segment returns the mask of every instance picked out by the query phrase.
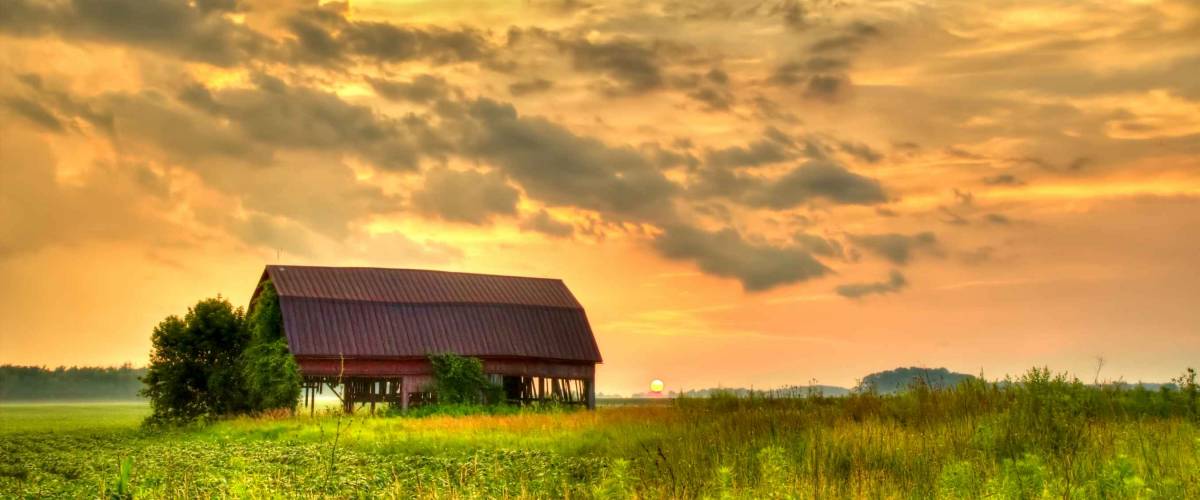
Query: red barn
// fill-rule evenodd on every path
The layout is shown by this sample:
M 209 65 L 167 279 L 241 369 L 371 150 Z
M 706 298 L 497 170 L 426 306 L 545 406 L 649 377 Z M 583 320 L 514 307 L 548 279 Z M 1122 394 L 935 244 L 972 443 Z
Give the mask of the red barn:
M 603 361 L 583 308 L 561 280 L 407 269 L 318 267 L 274 265 L 265 268 L 250 304 L 257 298 L 263 282 L 269 279 L 277 289 L 287 344 L 299 366 L 304 381 L 305 405 L 315 406 L 315 397 L 327 384 L 341 400 L 348 413 L 360 405 L 388 402 L 407 408 L 410 401 L 427 399 L 431 373 L 430 354 L 452 353 L 481 359 L 488 377 L 503 386 L 508 400 L 520 403 L 539 400 L 581 404 L 595 408 L 595 365 Z

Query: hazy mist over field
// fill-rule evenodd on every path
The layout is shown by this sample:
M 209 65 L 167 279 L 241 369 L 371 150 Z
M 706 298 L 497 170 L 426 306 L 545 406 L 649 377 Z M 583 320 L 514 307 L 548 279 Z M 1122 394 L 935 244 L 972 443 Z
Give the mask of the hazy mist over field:
M 630 394 L 661 378 L 668 389 L 821 384 L 849 387 L 866 373 L 914 364 L 997 378 L 1043 364 L 1092 380 L 1099 355 L 1106 359 L 1100 378 L 1165 382 L 1200 357 L 1200 11 L 1194 1 L 663 1 L 563 2 L 5 0 L 0 9 L 0 363 L 47 365 L 146 365 L 153 325 L 203 298 L 222 294 L 242 306 L 267 263 L 421 268 L 562 278 L 585 307 L 605 362 L 597 370 L 599 392 Z

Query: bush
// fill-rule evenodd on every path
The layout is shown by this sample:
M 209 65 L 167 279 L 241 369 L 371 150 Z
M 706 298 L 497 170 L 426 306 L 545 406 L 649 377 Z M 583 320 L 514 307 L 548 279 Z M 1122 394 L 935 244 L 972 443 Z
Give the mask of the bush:
M 465 357 L 450 353 L 429 355 L 433 369 L 434 389 L 439 405 L 476 404 L 490 404 L 499 403 L 503 398 L 503 390 L 500 386 L 490 383 L 483 371 L 482 363 L 478 358 Z
M 170 316 L 156 326 L 152 335 L 152 350 L 150 364 L 142 381 L 145 387 L 139 393 L 149 398 L 152 409 L 151 422 L 187 421 L 200 417 L 231 414 L 248 409 L 239 360 L 249 338 L 243 326 L 244 316 L 242 309 L 233 307 L 228 300 L 218 297 L 199 301 L 184 317 Z
M 250 338 L 249 345 L 241 357 L 242 369 L 251 408 L 257 411 L 279 409 L 295 410 L 301 391 L 301 378 L 298 365 L 289 351 L 283 328 L 282 316 L 277 293 L 271 280 L 262 282 L 261 288 L 246 322 Z

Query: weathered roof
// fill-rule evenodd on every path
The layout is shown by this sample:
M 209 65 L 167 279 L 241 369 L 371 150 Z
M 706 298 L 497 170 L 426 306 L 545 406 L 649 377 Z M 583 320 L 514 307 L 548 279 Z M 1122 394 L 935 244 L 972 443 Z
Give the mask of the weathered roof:
M 599 362 L 601 357 L 584 310 L 561 280 L 407 269 L 314 267 L 268 265 L 261 279 L 271 279 L 279 295 L 285 331 L 291 353 L 300 356 L 393 357 L 423 357 L 432 353 L 449 352 L 472 356 L 521 357 L 574 361 Z

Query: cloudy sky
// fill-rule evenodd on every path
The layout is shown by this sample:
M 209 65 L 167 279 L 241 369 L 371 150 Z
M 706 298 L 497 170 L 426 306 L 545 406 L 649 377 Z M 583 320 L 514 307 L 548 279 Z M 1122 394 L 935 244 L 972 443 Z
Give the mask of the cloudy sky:
M 0 0 L 0 364 L 145 364 L 152 325 L 204 297 L 221 294 L 243 305 L 265 263 L 410 267 L 563 278 L 586 307 L 606 361 L 599 371 L 601 392 L 632 392 L 661 377 L 670 388 L 807 383 L 851 384 L 868 371 L 920 364 L 1000 377 L 1039 364 L 1092 378 L 1098 355 L 1107 360 L 1101 378 L 1164 380 L 1200 358 L 1200 6 L 1190 1 L 805 1 L 325 2 L 284 0 Z

